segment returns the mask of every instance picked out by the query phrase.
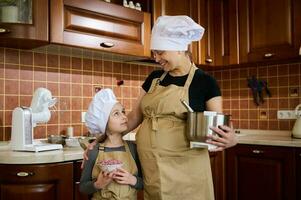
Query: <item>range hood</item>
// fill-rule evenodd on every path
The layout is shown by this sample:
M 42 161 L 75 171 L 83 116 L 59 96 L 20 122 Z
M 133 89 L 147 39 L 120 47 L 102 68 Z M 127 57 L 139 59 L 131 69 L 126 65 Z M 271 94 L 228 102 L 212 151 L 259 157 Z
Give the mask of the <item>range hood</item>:
M 144 58 L 140 59 L 134 59 L 125 61 L 126 63 L 135 64 L 141 65 L 156 66 L 160 66 L 159 63 L 157 63 L 154 59 L 148 58 Z

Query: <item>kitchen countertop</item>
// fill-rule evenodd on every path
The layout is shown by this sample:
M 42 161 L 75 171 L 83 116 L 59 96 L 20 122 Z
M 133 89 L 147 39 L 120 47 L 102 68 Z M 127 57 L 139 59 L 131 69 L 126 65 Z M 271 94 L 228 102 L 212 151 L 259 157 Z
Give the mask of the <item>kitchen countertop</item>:
M 8 145 L 8 142 L 0 142 L 0 164 L 45 164 L 52 163 L 65 162 L 77 160 L 81 160 L 83 157 L 83 150 L 79 147 L 66 147 L 62 150 L 58 150 L 42 152 L 19 152 L 11 151 Z M 292 138 L 290 131 L 273 131 L 251 130 L 245 130 L 241 129 L 237 135 L 239 145 L 240 144 L 263 145 L 275 146 L 294 147 L 301 147 L 301 139 Z M 123 139 L 135 140 L 134 135 L 133 134 L 128 137 Z
M 301 147 L 301 139 L 291 137 L 291 132 L 289 131 L 275 131 L 265 130 L 267 131 L 259 130 L 249 130 L 239 129 L 240 133 L 238 135 L 237 133 L 238 143 L 241 144 L 262 145 L 276 146 L 291 147 Z
M 83 149 L 80 147 L 66 147 L 62 149 L 64 150 L 56 150 L 40 152 L 24 152 L 14 151 L 10 150 L 9 145 L 8 147 L 8 142 L 4 142 L 0 143 L 0 164 L 44 164 L 55 163 L 73 161 L 77 160 L 81 160 L 83 157 Z

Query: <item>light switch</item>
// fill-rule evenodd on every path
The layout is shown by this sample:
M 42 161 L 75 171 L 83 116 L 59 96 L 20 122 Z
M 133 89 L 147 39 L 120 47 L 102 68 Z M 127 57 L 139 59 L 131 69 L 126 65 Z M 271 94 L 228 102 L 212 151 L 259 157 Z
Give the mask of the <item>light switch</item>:
M 81 115 L 81 122 L 84 123 L 85 123 L 85 118 L 86 112 L 82 112 Z

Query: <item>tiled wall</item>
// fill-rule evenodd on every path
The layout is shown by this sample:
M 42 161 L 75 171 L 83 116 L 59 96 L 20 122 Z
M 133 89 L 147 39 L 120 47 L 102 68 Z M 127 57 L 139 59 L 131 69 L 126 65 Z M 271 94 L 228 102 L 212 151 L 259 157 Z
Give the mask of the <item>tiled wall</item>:
M 81 112 L 86 110 L 91 99 L 94 93 L 94 86 L 99 86 L 113 88 L 117 96 L 125 106 L 127 111 L 131 110 L 139 93 L 140 87 L 147 74 L 155 68 L 151 66 L 138 65 L 109 60 L 104 55 L 94 55 L 94 53 L 78 50 L 69 54 L 54 54 L 48 51 L 30 51 L 15 49 L 0 48 L 0 140 L 10 140 L 12 110 L 18 106 L 29 106 L 31 101 L 34 90 L 39 87 L 46 87 L 52 92 L 53 96 L 58 97 L 59 101 L 56 106 L 58 108 L 52 114 L 50 121 L 46 124 L 40 124 L 34 130 L 34 134 L 35 138 L 45 138 L 49 134 L 65 134 L 66 129 L 69 125 L 74 127 L 74 135 L 78 136 L 88 133 L 81 120 Z M 226 113 L 231 113 L 234 123 L 235 128 L 266 129 L 277 130 L 289 130 L 293 127 L 294 120 L 277 120 L 277 109 L 294 109 L 301 101 L 300 93 L 301 75 L 300 63 L 266 66 L 252 66 L 233 69 L 216 70 L 210 72 L 217 80 L 221 87 L 224 101 L 224 109 Z M 265 98 L 265 103 L 257 107 L 253 104 L 252 94 L 247 86 L 246 79 L 253 75 L 260 79 L 267 81 L 272 94 L 272 98 Z M 298 89 L 299 95 L 296 97 L 290 95 L 290 89 Z M 116 85 L 118 80 L 123 80 L 124 84 L 120 86 Z
M 46 52 L 27 51 L 16 49 L 0 48 L 0 140 L 10 140 L 12 112 L 15 107 L 20 106 L 30 106 L 32 95 L 35 89 L 39 87 L 46 87 L 51 91 L 53 96 L 57 97 L 59 101 L 56 105 L 57 109 L 52 114 L 50 121 L 46 124 L 39 124 L 34 130 L 34 138 L 46 138 L 48 134 L 64 134 L 68 126 L 74 126 L 74 136 L 86 134 L 87 130 L 81 121 L 81 112 L 86 111 L 89 104 L 94 93 L 94 86 L 108 87 L 113 89 L 116 95 L 126 108 L 127 111 L 131 110 L 140 91 L 141 85 L 149 72 L 153 70 L 153 67 L 137 65 L 111 61 L 102 59 L 102 55 L 96 55 L 84 56 L 80 52 L 74 53 L 77 57 L 62 55 L 50 54 Z M 119 86 L 116 83 L 121 80 L 125 81 L 123 85 Z
M 243 67 L 236 69 L 230 69 L 211 71 L 210 72 L 218 81 L 221 88 L 224 101 L 223 104 L 224 112 L 232 114 L 232 118 L 234 123 L 234 127 L 245 129 L 281 130 L 291 130 L 294 124 L 295 120 L 277 120 L 277 110 L 294 110 L 297 105 L 301 103 L 301 97 L 300 93 L 301 87 L 301 74 L 300 63 L 291 63 L 289 64 L 269 65 L 263 66 L 255 64 L 253 66 Z M 251 91 L 248 87 L 247 78 L 252 76 L 254 76 L 260 80 L 266 81 L 273 97 L 268 97 L 265 95 L 263 104 L 256 106 L 253 100 L 253 96 Z

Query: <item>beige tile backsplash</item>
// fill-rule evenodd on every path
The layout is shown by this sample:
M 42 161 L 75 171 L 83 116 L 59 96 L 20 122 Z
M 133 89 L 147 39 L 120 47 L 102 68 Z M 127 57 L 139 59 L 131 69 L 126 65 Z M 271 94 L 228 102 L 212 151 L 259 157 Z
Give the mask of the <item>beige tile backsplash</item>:
M 0 48 L 0 141 L 10 139 L 12 111 L 16 106 L 29 106 L 34 90 L 39 87 L 46 87 L 52 92 L 53 96 L 58 97 L 57 109 L 52 112 L 51 120 L 46 124 L 40 124 L 34 130 L 34 138 L 45 138 L 49 134 L 64 134 L 68 126 L 74 126 L 74 136 L 85 135 L 87 130 L 81 120 L 81 112 L 86 111 L 96 87 L 112 88 L 121 102 L 125 105 L 127 113 L 131 110 L 139 93 L 142 84 L 147 75 L 156 67 L 144 65 L 131 64 L 124 62 L 120 56 L 62 47 L 51 46 L 45 49 L 28 50 Z M 252 129 L 289 130 L 293 127 L 294 120 L 277 120 L 277 110 L 281 109 L 285 110 L 292 109 L 301 102 L 300 89 L 301 82 L 300 63 L 280 64 L 282 65 L 263 66 L 257 65 L 232 69 L 213 70 L 209 72 L 217 79 L 222 91 L 224 112 L 231 113 L 235 128 Z M 246 79 L 253 75 L 268 82 L 272 94 L 272 98 L 265 97 L 265 103 L 258 107 L 254 105 L 251 93 L 247 85 Z M 118 86 L 117 82 L 123 80 L 123 85 Z

